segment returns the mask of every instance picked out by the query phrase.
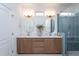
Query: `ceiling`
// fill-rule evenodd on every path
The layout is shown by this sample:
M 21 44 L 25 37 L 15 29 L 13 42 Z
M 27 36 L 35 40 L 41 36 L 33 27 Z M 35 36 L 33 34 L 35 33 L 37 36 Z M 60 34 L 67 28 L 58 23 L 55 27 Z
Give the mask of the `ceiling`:
M 25 9 L 33 9 L 35 11 L 45 11 L 46 9 L 50 9 L 56 12 L 56 13 L 65 12 L 77 12 L 79 8 L 79 6 L 78 8 L 79 4 L 77 3 L 4 3 L 4 5 L 5 5 L 13 11 L 15 12 L 19 12 L 18 13 L 23 11 Z
M 54 4 L 44 3 L 37 3 L 35 4 L 19 4 L 19 7 L 23 9 L 31 8 L 32 9 L 36 11 L 45 11 L 46 9 L 50 9 L 56 12 L 59 12 L 64 10 L 72 4 L 60 4 L 52 3 Z

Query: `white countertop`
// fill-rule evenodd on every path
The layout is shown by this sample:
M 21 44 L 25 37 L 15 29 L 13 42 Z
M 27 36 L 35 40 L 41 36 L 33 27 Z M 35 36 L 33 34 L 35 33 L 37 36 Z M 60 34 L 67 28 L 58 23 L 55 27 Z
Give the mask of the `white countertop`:
M 16 38 L 62 38 L 62 36 L 19 36 Z

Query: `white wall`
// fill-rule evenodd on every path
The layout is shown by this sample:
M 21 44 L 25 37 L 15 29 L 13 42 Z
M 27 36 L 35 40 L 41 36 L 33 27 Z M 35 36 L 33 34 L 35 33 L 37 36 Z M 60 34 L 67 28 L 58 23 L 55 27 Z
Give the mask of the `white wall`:
M 14 13 L 4 6 L 0 4 L 0 56 L 3 55 L 3 56 L 6 55 L 15 55 L 16 53 L 16 36 L 18 36 L 20 34 L 19 29 L 19 17 L 17 16 L 18 15 Z

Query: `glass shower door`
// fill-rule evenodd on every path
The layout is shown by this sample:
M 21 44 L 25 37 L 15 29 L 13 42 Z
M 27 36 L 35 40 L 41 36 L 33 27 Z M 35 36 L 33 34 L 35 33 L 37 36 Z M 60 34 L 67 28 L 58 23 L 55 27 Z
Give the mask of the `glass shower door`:
M 66 41 L 67 49 L 65 50 L 70 51 L 79 51 L 79 19 L 78 15 L 76 16 L 77 15 L 73 16 L 62 16 L 64 17 L 60 16 L 59 15 L 58 24 L 58 32 L 63 33 L 65 33 L 66 37 Z

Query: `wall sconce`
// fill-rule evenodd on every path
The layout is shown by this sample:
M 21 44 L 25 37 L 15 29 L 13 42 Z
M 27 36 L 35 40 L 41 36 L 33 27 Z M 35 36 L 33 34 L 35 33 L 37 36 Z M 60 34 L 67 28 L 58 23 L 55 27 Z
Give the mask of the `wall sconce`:
M 45 16 L 48 16 L 46 17 L 52 18 L 55 14 L 55 12 L 51 10 L 46 10 L 45 12 Z
M 30 17 L 34 16 L 34 10 L 30 9 L 26 9 L 23 15 L 28 18 L 32 18 Z
M 53 31 L 52 24 L 52 20 L 53 22 L 52 18 L 55 14 L 56 13 L 51 10 L 47 10 L 46 12 L 45 10 L 45 17 L 46 15 L 49 19 L 50 17 L 50 35 L 51 37 Z

